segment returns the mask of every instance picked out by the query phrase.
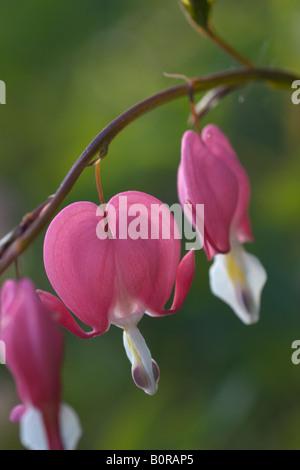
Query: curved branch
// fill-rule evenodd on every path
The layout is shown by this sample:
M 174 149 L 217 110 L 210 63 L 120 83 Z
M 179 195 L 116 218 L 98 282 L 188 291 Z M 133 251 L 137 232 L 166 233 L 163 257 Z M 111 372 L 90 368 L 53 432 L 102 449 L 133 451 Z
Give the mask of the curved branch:
M 130 123 L 149 111 L 175 99 L 189 94 L 191 88 L 186 82 L 159 92 L 138 103 L 123 113 L 114 120 L 97 135 L 76 161 L 62 182 L 54 195 L 47 201 L 33 211 L 34 217 L 27 217 L 26 224 L 22 223 L 8 235 L 4 237 L 5 243 L 0 241 L 0 275 L 2 275 L 6 270 L 26 249 L 35 239 L 53 217 L 83 171 L 90 163 L 93 158 L 99 154 L 103 158 L 107 153 L 110 142 Z M 245 84 L 252 81 L 263 81 L 277 88 L 284 89 L 290 89 L 293 81 L 300 78 L 296 76 L 280 70 L 261 68 L 244 69 L 232 70 L 203 77 L 196 77 L 191 80 L 195 93 L 212 89 L 222 85 L 236 86 Z

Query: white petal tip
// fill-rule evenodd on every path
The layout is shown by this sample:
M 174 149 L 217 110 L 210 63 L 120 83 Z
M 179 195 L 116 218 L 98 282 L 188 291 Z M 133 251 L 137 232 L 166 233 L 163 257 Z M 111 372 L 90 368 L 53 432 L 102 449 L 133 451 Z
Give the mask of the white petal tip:
M 156 362 L 152 359 L 152 376 L 150 377 L 146 371 L 142 364 L 137 365 L 134 367 L 132 367 L 132 376 L 135 383 L 139 388 L 143 389 L 145 393 L 151 396 L 157 392 L 158 388 L 158 383 L 160 375 L 159 367 Z
M 37 409 L 33 407 L 28 407 L 20 419 L 20 441 L 24 447 L 30 450 L 49 450 L 48 440 L 41 412 Z M 82 434 L 81 426 L 77 415 L 73 409 L 69 405 L 61 404 L 59 418 L 61 438 L 64 450 L 75 450 Z
M 63 442 L 65 450 L 75 450 L 82 435 L 82 428 L 77 414 L 72 407 L 66 404 L 62 404 L 61 407 L 60 418 L 60 422 L 62 437 Z
M 260 316 L 260 303 L 261 293 L 267 279 L 266 271 L 258 259 L 254 256 L 246 252 L 241 245 L 226 255 L 216 255 L 213 263 L 209 271 L 210 283 L 212 293 L 229 305 L 242 322 L 246 325 L 252 325 L 258 323 Z
M 157 363 L 151 358 L 151 354 L 149 348 L 148 348 L 144 339 L 137 327 L 134 326 L 123 332 L 123 341 L 127 356 L 132 365 L 132 377 L 136 385 L 140 388 L 144 390 L 146 394 L 153 395 L 157 392 L 160 373 Z

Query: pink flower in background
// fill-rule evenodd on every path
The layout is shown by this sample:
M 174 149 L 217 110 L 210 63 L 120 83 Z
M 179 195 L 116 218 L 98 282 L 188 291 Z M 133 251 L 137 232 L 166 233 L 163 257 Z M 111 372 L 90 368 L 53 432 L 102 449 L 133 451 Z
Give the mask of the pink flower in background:
M 250 186 L 247 174 L 238 159 L 229 141 L 219 128 L 214 125 L 208 125 L 203 130 L 201 136 L 193 131 L 187 131 L 182 138 L 181 161 L 178 171 L 178 191 L 179 199 L 187 217 L 197 231 L 209 261 L 214 257 L 214 262 L 210 269 L 210 283 L 212 292 L 230 305 L 242 321 L 247 324 L 256 322 L 259 318 L 260 300 L 261 291 L 266 281 L 266 272 L 257 258 L 245 252 L 242 243 L 254 241 L 248 213 L 250 194 Z M 197 204 L 204 204 L 204 223 L 200 225 L 196 223 L 195 208 Z
M 205 218 L 204 233 L 199 233 L 206 253 L 209 260 L 216 254 L 229 252 L 231 248 L 231 237 L 233 236 L 241 243 L 253 240 L 251 226 L 247 212 L 250 198 L 250 185 L 245 171 L 239 162 L 226 136 L 215 125 L 208 125 L 203 130 L 201 137 L 193 131 L 188 131 L 183 135 L 181 161 L 178 172 L 178 193 L 182 207 L 189 200 L 193 207 L 197 204 L 204 204 Z M 186 212 L 187 217 L 194 223 L 192 211 Z
M 69 205 L 60 212 L 51 223 L 45 236 L 44 249 L 44 262 L 47 275 L 53 287 L 60 299 L 47 292 L 38 291 L 41 301 L 57 313 L 57 321 L 71 332 L 82 338 L 88 338 L 105 333 L 112 324 L 122 328 L 125 349 L 132 366 L 132 375 L 136 385 L 152 396 L 156 391 L 159 378 L 159 369 L 150 352 L 137 326 L 145 312 L 151 316 L 163 316 L 176 312 L 181 308 L 190 287 L 194 273 L 194 252 L 189 252 L 180 263 L 181 242 L 175 220 L 169 210 L 160 201 L 149 195 L 138 192 L 131 191 L 114 196 L 108 203 L 105 210 L 107 217 L 103 223 L 103 214 L 96 205 L 90 202 L 79 202 Z M 86 333 L 74 319 L 70 311 L 84 323 L 93 329 Z M 171 295 L 175 283 L 174 302 L 168 311 L 163 308 Z M 169 237 L 163 237 L 161 233 L 169 231 Z M 104 235 L 109 231 L 109 236 Z
M 51 313 L 40 301 L 36 293 L 33 283 L 28 279 L 17 281 L 8 279 L 3 285 L 1 292 L 1 320 L 0 337 L 5 347 L 5 357 L 6 363 L 15 380 L 18 394 L 22 404 L 15 407 L 11 413 L 11 420 L 20 422 L 20 438 L 23 445 L 32 450 L 49 450 L 72 449 L 76 447 L 81 431 L 78 420 L 73 410 L 68 406 L 61 403 L 61 384 L 60 373 L 63 356 L 63 336 Z

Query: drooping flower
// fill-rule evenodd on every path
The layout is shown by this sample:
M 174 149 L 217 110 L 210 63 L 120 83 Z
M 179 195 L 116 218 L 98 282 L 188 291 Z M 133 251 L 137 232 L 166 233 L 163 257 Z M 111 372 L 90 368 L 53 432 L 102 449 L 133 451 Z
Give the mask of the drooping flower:
M 159 369 L 150 352 L 137 326 L 145 312 L 152 317 L 167 315 L 176 312 L 181 308 L 190 287 L 194 273 L 194 254 L 191 250 L 180 262 L 181 242 L 177 225 L 173 216 L 167 207 L 154 197 L 144 193 L 131 191 L 116 195 L 108 203 L 104 209 L 90 202 L 76 202 L 63 209 L 52 221 L 46 233 L 44 245 L 44 262 L 47 275 L 52 286 L 60 298 L 43 291 L 38 291 L 42 301 L 57 313 L 57 321 L 71 332 L 81 338 L 88 338 L 105 333 L 112 324 L 122 328 L 125 349 L 132 366 L 132 375 L 136 385 L 152 396 L 156 391 L 159 378 Z M 87 332 L 82 329 L 75 320 L 71 312 L 93 330 Z M 173 304 L 169 310 L 163 309 L 173 290 L 176 281 Z
M 24 278 L 19 281 L 9 280 L 5 281 L 1 290 L 1 318 L 0 337 L 5 347 L 5 359 L 7 366 L 14 378 L 21 404 L 16 406 L 11 412 L 10 419 L 15 422 L 20 422 L 20 440 L 23 445 L 32 450 L 60 450 L 75 449 L 81 434 L 81 428 L 76 414 L 68 405 L 61 403 L 61 384 L 60 373 L 63 356 L 63 335 L 55 321 L 52 312 L 42 304 L 37 295 L 33 283 L 28 279 Z
M 257 258 L 246 253 L 242 246 L 243 243 L 253 241 L 252 229 L 248 214 L 248 209 L 250 197 L 250 186 L 248 177 L 229 141 L 216 125 L 208 125 L 203 130 L 201 136 L 190 130 L 185 133 L 182 140 L 181 161 L 178 171 L 178 191 L 179 199 L 187 217 L 197 231 L 208 259 L 214 258 L 214 262 L 210 269 L 210 283 L 212 292 L 230 305 L 242 321 L 247 324 L 256 322 L 259 318 L 260 298 L 261 292 L 266 280 L 266 274 L 265 270 Z M 195 216 L 197 204 L 204 204 L 204 223 L 200 225 Z

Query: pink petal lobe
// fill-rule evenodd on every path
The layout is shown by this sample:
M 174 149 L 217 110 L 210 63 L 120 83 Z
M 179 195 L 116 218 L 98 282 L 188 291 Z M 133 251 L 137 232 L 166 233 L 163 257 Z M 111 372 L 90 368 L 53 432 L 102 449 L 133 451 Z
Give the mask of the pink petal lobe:
M 85 332 L 78 324 L 74 319 L 72 315 L 65 305 L 55 296 L 50 293 L 41 290 L 37 290 L 37 293 L 42 303 L 53 312 L 53 315 L 55 319 L 59 324 L 78 337 L 83 339 L 90 338 L 99 334 L 95 331 Z
M 26 406 L 22 404 L 18 404 L 20 405 L 17 405 L 11 410 L 9 418 L 11 422 L 16 422 L 16 423 L 20 421 L 26 410 Z
M 67 308 L 83 322 L 100 333 L 105 332 L 109 327 L 108 313 L 114 303 L 114 279 L 115 275 L 111 239 L 100 240 L 97 235 L 97 225 L 101 219 L 96 215 L 97 206 L 89 202 L 77 202 L 66 207 L 53 219 L 46 233 L 44 244 L 44 263 L 46 272 L 52 286 Z
M 105 206 L 106 219 L 104 223 L 102 209 L 91 203 L 83 202 L 72 204 L 61 211 L 51 223 L 46 234 L 44 245 L 44 260 L 46 272 L 53 287 L 63 303 L 53 299 L 48 293 L 44 300 L 51 303 L 52 309 L 59 312 L 59 322 L 75 334 L 82 337 L 88 337 L 77 325 L 68 309 L 83 322 L 94 329 L 88 336 L 105 333 L 111 323 L 124 327 L 137 323 L 146 310 L 161 311 L 169 298 L 174 285 L 180 260 L 181 244 L 180 234 L 174 217 L 167 206 L 152 196 L 141 192 L 131 191 L 115 195 Z
M 108 203 L 107 208 L 109 212 L 109 206 L 113 205 L 118 215 L 118 227 L 122 226 L 122 219 L 127 220 L 124 224 L 128 229 L 127 239 L 121 239 L 121 233 L 117 232 L 117 238 L 113 240 L 115 246 L 116 280 L 118 288 L 118 307 L 114 314 L 114 322 L 120 322 L 129 310 L 138 314 L 150 309 L 160 310 L 164 306 L 171 294 L 180 258 L 181 244 L 178 228 L 174 218 L 170 211 L 162 202 L 150 195 L 134 191 L 130 191 L 116 196 Z M 138 219 L 141 230 L 141 238 L 134 239 L 132 229 Z
M 204 246 L 208 259 L 211 259 L 214 253 L 227 253 L 230 249 L 230 227 L 236 210 L 238 198 L 238 184 L 237 179 L 233 171 L 219 158 L 212 153 L 201 139 L 199 135 L 192 131 L 186 131 L 182 139 L 181 162 L 178 174 L 178 191 L 179 199 L 183 207 L 189 200 L 194 209 L 197 204 L 204 204 Z M 193 226 L 197 225 L 193 217 Z M 203 238 L 203 234 L 199 234 L 200 238 Z
M 179 265 L 177 271 L 175 288 L 174 299 L 171 307 L 169 310 L 153 311 L 147 311 L 148 314 L 152 316 L 162 316 L 174 313 L 181 309 L 192 283 L 195 271 L 195 251 L 191 250 L 184 256 Z
M 210 124 L 203 129 L 202 136 L 203 141 L 207 147 L 212 153 L 226 164 L 234 173 L 238 182 L 238 201 L 233 220 L 233 230 L 238 240 L 242 243 L 246 241 L 253 241 L 253 237 L 251 225 L 248 214 L 248 209 L 251 189 L 248 177 L 228 139 L 218 127 L 212 124 Z

